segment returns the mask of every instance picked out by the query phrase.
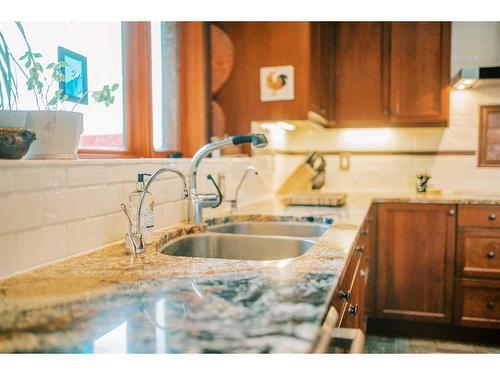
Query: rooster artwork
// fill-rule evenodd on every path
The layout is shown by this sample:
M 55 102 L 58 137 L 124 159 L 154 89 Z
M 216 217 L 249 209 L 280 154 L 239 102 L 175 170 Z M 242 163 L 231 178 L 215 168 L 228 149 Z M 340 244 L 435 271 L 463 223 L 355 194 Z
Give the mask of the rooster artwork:
M 276 72 L 272 71 L 268 74 L 266 81 L 266 84 L 271 90 L 274 95 L 276 95 L 277 91 L 284 87 L 287 83 L 287 79 L 288 79 L 287 75 L 283 74 L 277 75 Z
M 291 64 L 286 66 L 282 66 L 264 67 L 260 68 L 260 78 L 261 100 L 264 102 L 269 101 L 292 100 L 294 99 L 294 68 Z

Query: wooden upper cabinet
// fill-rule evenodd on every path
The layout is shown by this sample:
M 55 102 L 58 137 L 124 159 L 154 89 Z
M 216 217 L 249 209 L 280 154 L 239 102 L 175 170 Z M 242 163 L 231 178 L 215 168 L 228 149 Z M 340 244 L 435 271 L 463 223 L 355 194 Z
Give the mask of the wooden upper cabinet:
M 326 113 L 325 125 L 330 127 L 447 126 L 450 65 L 451 26 L 449 22 L 339 22 L 325 24 L 323 34 L 328 28 L 333 40 L 333 51 L 324 54 L 333 60 L 332 64 L 312 62 L 325 75 L 333 69 L 333 91 L 327 94 L 331 103 L 331 110 Z M 318 48 L 313 38 L 312 49 Z M 323 46 L 322 51 L 327 51 Z
M 378 225 L 377 274 L 377 317 L 452 323 L 453 314 L 453 281 L 454 273 L 456 209 L 454 205 L 436 204 L 380 204 L 378 208 Z
M 390 36 L 390 104 L 391 122 L 398 124 L 427 124 L 440 126 L 447 124 L 448 116 L 448 97 L 449 93 L 451 26 L 449 22 L 392 22 Z
M 335 63 L 334 96 L 333 100 L 335 109 L 334 118 L 335 126 L 368 126 L 389 121 L 388 74 L 388 24 L 381 22 L 340 22 L 335 24 Z

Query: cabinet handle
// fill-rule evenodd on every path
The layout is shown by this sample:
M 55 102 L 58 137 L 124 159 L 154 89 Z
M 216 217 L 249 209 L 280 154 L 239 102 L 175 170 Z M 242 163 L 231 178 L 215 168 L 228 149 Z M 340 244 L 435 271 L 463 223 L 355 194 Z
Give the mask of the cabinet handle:
M 448 212 L 449 215 L 452 216 L 456 214 L 456 210 L 454 209 L 450 209 Z
M 357 315 L 358 311 L 358 305 L 354 305 L 350 304 L 348 307 L 348 312 L 349 314 L 354 316 Z
M 361 231 L 361 235 L 368 235 L 369 233 L 368 229 L 364 229 Z
M 361 278 L 364 278 L 366 276 L 366 272 L 364 270 L 360 270 L 359 274 Z
M 351 294 L 349 291 L 344 291 L 340 290 L 337 294 L 337 296 L 339 299 L 343 299 L 347 301 L 349 301 Z
M 490 251 L 486 254 L 487 258 L 491 259 L 495 257 L 495 253 L 492 251 Z
M 490 214 L 488 218 L 490 221 L 495 221 L 496 219 L 496 214 Z
M 363 253 L 364 251 L 364 246 L 362 245 L 358 246 L 356 246 L 355 250 L 358 252 Z
M 492 309 L 495 308 L 496 304 L 492 301 L 488 301 L 486 305 L 488 309 Z

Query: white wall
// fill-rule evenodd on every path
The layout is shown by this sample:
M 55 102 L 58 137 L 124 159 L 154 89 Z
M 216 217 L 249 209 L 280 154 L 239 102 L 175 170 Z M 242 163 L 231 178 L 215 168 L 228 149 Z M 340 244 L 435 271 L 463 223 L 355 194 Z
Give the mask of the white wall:
M 187 174 L 189 166 L 189 159 L 135 159 L 131 160 L 29 161 L 0 161 L 0 278 L 95 249 L 123 238 L 127 228 L 127 221 L 120 209 L 120 202 L 126 202 L 129 193 L 134 190 L 137 173 L 151 173 L 158 169 L 172 164 Z M 246 166 L 253 165 L 259 170 L 259 176 L 249 175 L 240 193 L 240 203 L 245 203 L 270 193 L 273 173 L 272 159 L 268 157 L 236 158 L 208 159 L 202 162 L 199 173 L 200 192 L 215 192 L 206 178 L 207 173 L 226 175 L 226 199 L 232 199 L 235 188 Z M 164 174 L 151 186 L 155 202 L 155 222 L 157 230 L 186 220 L 187 204 L 182 200 L 180 179 L 173 174 Z M 216 215 L 229 208 L 225 202 L 219 209 L 204 209 L 205 216 Z

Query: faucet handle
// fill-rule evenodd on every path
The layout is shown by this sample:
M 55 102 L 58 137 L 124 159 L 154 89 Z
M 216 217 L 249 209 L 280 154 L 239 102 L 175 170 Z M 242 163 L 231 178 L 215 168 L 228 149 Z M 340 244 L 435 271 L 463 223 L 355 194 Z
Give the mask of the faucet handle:
M 217 191 L 218 199 L 217 203 L 214 207 L 213 205 L 212 208 L 216 208 L 219 207 L 222 202 L 223 198 L 223 196 L 217 184 L 211 174 L 210 173 L 207 177 L 213 184 L 215 187 Z

